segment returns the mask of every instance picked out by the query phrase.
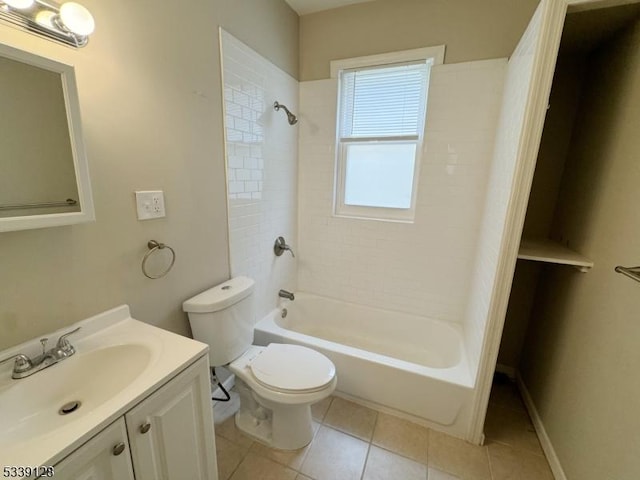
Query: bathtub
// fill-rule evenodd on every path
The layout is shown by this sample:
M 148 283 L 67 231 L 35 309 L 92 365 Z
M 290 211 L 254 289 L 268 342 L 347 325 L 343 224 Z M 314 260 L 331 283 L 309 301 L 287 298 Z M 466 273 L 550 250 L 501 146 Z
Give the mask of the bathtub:
M 321 352 L 331 359 L 336 366 L 338 377 L 337 392 L 366 404 L 416 419 L 425 424 L 461 437 L 466 436 L 466 425 L 474 384 L 464 347 L 462 328 L 458 325 L 422 317 L 363 306 L 306 293 L 295 293 L 295 302 L 286 301 L 256 324 L 254 332 L 254 343 L 261 345 L 272 343 L 287 343 L 307 346 Z

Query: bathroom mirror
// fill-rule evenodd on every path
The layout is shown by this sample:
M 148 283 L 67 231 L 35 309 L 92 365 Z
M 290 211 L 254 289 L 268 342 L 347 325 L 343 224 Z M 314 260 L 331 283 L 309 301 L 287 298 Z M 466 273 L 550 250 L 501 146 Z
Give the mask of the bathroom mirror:
M 86 155 L 82 135 L 77 88 L 73 66 L 46 58 L 5 45 L 0 45 L 0 232 L 74 224 L 95 220 Z

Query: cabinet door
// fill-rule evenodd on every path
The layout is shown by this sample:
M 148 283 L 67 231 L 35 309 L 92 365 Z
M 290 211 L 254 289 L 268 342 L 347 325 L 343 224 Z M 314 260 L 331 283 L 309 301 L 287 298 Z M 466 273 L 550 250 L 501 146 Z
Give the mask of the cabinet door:
M 217 471 L 208 362 L 206 357 L 198 361 L 138 405 L 125 415 L 131 448 L 136 480 L 217 480 Z
M 55 466 L 55 477 L 67 480 L 134 480 L 134 479 L 126 428 L 124 419 L 120 418 L 68 456 Z

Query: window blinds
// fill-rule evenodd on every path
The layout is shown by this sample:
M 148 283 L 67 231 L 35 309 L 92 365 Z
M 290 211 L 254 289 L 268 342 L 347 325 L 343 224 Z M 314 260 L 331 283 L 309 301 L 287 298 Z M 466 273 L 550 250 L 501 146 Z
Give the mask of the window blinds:
M 341 140 L 357 138 L 413 137 L 417 139 L 423 126 L 427 78 L 431 61 L 418 63 L 398 65 L 371 69 L 349 70 L 342 72 L 340 118 L 340 134 Z

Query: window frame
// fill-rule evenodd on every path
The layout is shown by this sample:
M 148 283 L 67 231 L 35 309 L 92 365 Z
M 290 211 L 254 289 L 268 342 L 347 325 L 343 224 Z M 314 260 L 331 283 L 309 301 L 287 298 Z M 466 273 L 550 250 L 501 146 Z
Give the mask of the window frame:
M 338 82 L 335 147 L 336 154 L 335 165 L 334 198 L 333 215 L 339 217 L 357 218 L 375 220 L 410 223 L 414 222 L 421 159 L 422 155 L 430 76 L 428 71 L 425 89 L 425 108 L 423 112 L 423 117 L 418 135 L 404 135 L 384 137 L 357 137 L 350 139 L 342 139 L 340 134 L 341 124 L 342 75 L 344 71 L 382 68 L 397 65 L 431 62 L 430 68 L 442 64 L 444 61 L 445 45 L 437 46 L 378 55 L 331 61 L 331 76 Z M 386 144 L 399 143 L 415 143 L 416 147 L 410 208 L 405 209 L 401 208 L 349 205 L 344 203 L 345 195 L 346 173 L 347 168 L 346 149 L 349 144 L 374 144 L 376 143 Z

